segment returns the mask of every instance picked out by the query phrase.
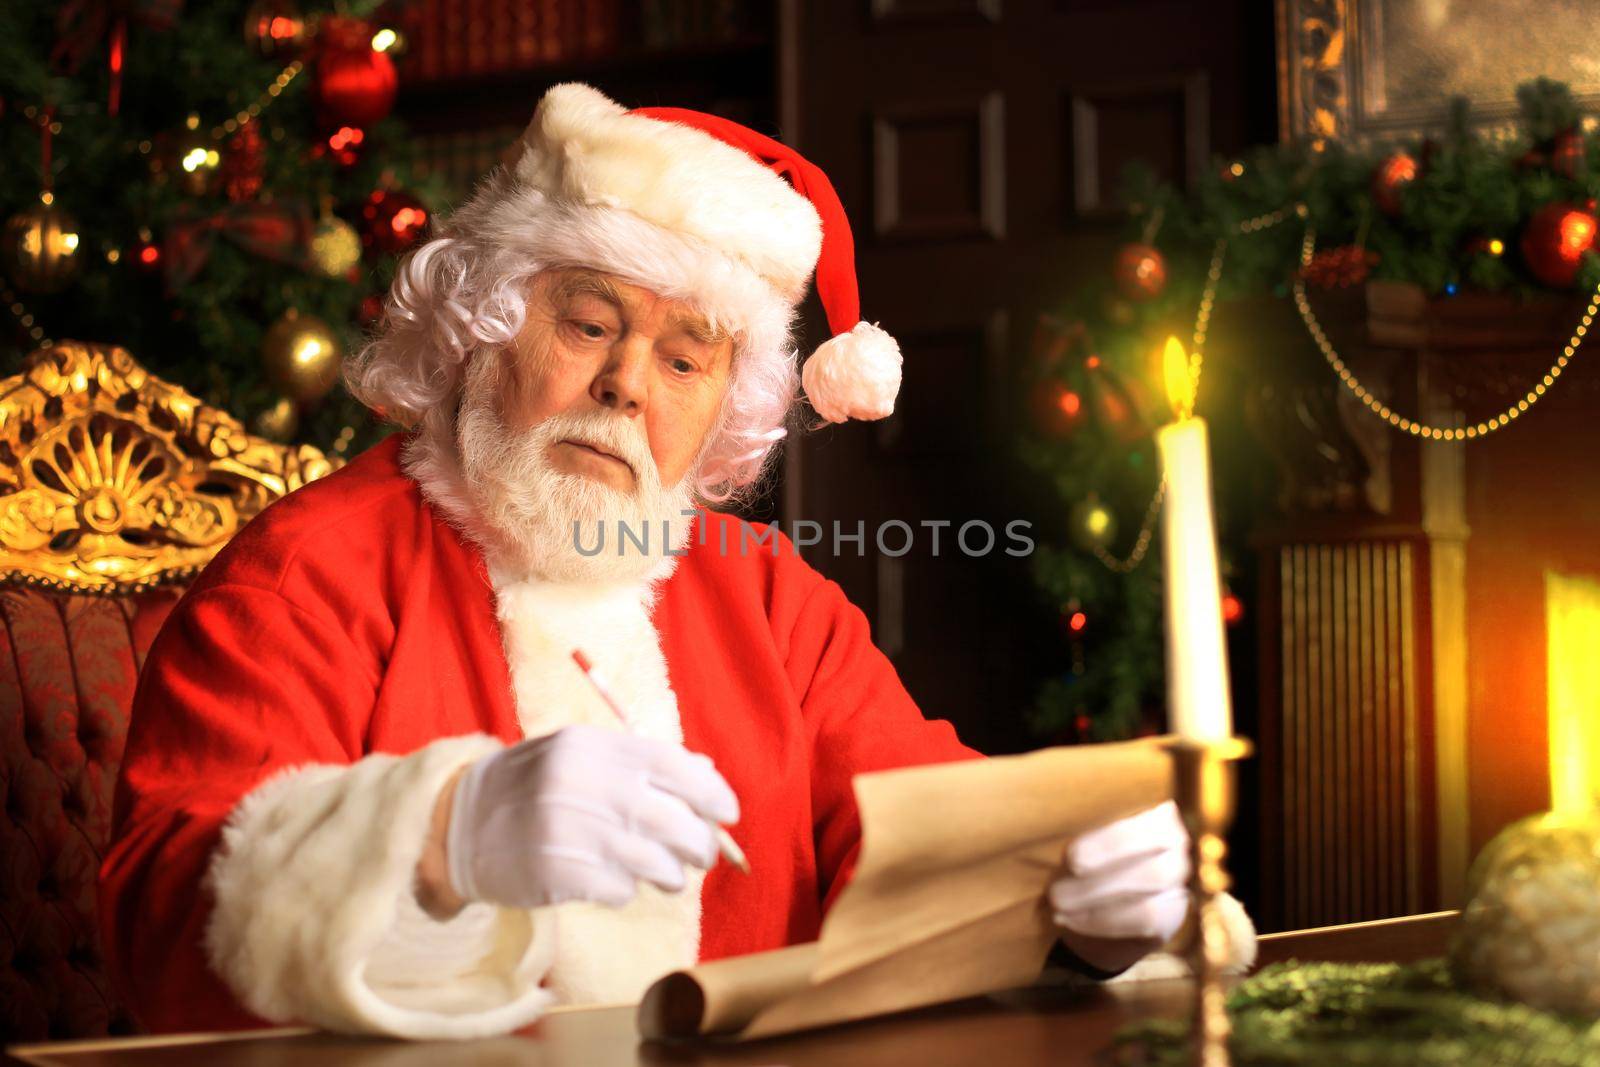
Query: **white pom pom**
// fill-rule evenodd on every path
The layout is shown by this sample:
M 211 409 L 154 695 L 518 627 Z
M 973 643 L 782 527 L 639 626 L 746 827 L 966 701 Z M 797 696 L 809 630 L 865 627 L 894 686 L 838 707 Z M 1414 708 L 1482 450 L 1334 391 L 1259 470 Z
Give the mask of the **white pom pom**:
M 891 415 L 900 385 L 903 359 L 898 344 L 891 335 L 874 324 L 863 321 L 856 324 L 849 332 L 837 335 L 820 345 L 802 368 L 802 380 L 807 397 L 819 415 L 830 422 L 842 422 L 847 419 L 876 420 Z

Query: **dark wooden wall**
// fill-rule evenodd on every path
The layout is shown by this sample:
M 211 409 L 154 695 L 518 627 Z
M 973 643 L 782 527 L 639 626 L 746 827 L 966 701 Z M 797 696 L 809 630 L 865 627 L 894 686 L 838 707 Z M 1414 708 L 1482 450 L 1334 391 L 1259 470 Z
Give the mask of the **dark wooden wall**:
M 1120 234 L 1115 188 L 1124 165 L 1136 158 L 1181 181 L 1230 151 L 1274 137 L 1272 18 L 1269 4 L 1244 0 L 1180 3 L 1151 0 L 785 0 L 779 7 L 780 120 L 783 135 L 828 171 L 855 225 L 864 314 L 898 335 L 906 358 L 901 408 L 885 423 L 830 428 L 808 436 L 789 454 L 783 511 L 821 522 L 952 520 L 936 558 L 925 530 L 904 557 L 815 552 L 813 563 L 840 583 L 873 620 L 874 633 L 927 713 L 951 718 L 969 741 L 992 752 L 1029 745 L 1022 716 L 1042 677 L 1066 665 L 1056 610 L 1040 602 L 1024 560 L 1002 554 L 969 559 L 947 543 L 961 521 L 1024 518 L 1058 535 L 1064 505 L 1018 470 L 1011 443 L 1022 412 L 1020 359 L 1036 317 L 1072 288 L 1104 274 Z

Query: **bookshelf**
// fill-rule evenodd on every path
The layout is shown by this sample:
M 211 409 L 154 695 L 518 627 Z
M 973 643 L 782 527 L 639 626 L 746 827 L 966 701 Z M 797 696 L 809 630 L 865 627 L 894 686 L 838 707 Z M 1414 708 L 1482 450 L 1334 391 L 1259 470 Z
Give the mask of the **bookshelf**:
M 550 86 L 567 80 L 588 82 L 626 106 L 671 105 L 710 111 L 762 130 L 776 131 L 775 3 L 726 0 L 423 0 L 413 6 L 406 28 L 412 44 L 401 64 L 402 87 L 398 110 L 416 138 L 423 166 L 441 178 L 453 202 L 458 202 L 525 126 L 541 94 Z

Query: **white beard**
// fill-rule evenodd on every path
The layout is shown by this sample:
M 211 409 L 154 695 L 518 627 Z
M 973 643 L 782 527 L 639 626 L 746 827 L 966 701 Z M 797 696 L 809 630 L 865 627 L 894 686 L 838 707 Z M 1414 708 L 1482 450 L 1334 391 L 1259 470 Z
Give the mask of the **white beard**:
M 666 577 L 690 537 L 693 501 L 687 476 L 674 486 L 663 487 L 647 444 L 634 425 L 622 417 L 605 413 L 552 415 L 524 432 L 508 429 L 489 403 L 472 394 L 470 386 L 458 416 L 456 438 L 463 487 L 480 534 L 497 570 L 554 582 L 627 583 Z M 623 458 L 635 472 L 636 486 L 632 493 L 622 492 L 589 477 L 554 469 L 548 451 L 555 442 L 574 437 Z

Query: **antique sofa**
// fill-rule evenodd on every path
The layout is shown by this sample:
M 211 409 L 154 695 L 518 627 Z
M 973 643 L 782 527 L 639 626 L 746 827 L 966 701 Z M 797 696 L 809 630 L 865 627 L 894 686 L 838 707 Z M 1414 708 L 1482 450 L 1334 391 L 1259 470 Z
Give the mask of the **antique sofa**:
M 19 374 L 0 382 L 0 807 L 0 1043 L 129 1032 L 134 1024 L 115 999 L 104 969 L 94 917 L 98 865 L 111 828 L 113 787 L 121 759 L 137 672 L 156 632 L 185 585 L 238 530 L 273 500 L 330 471 L 337 463 L 310 446 L 284 446 L 250 435 L 237 420 L 150 374 L 120 347 L 63 341 L 32 354 Z

